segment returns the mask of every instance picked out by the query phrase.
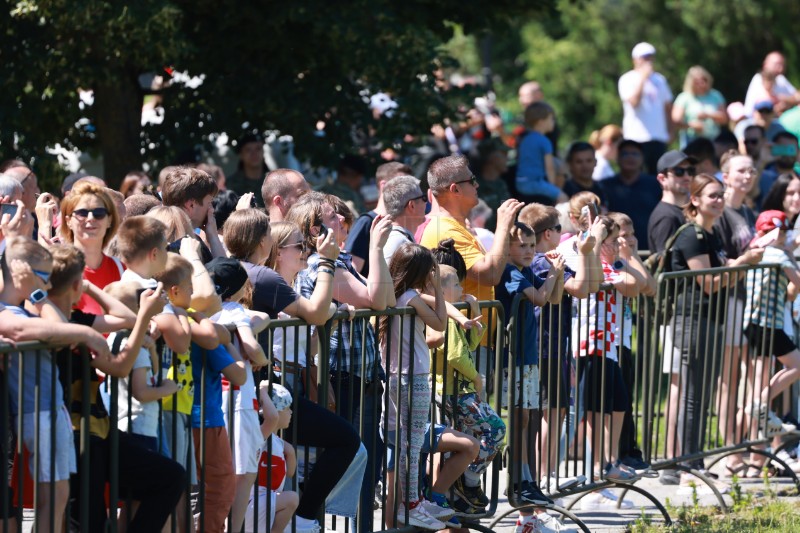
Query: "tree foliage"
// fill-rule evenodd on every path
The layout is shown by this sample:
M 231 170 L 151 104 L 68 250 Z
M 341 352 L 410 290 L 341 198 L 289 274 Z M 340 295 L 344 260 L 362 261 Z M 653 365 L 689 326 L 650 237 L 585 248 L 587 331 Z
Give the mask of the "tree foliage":
M 657 70 L 665 74 L 675 95 L 681 91 L 686 71 L 693 65 L 705 66 L 715 78 L 714 87 L 722 92 L 728 102 L 743 100 L 752 75 L 759 70 L 763 58 L 770 50 L 782 50 L 787 56 L 787 76 L 795 82 L 800 81 L 800 69 L 795 67 L 800 56 L 794 23 L 800 15 L 800 4 L 789 0 L 729 0 L 725 2 L 708 2 L 704 0 L 656 0 L 644 2 L 637 0 L 559 0 L 550 17 L 528 22 L 520 30 L 524 50 L 519 58 L 527 66 L 524 77 L 503 85 L 510 91 L 524 78 L 540 80 L 548 99 L 557 109 L 560 124 L 567 138 L 585 137 L 590 131 L 609 123 L 621 124 L 622 111 L 617 92 L 617 81 L 620 75 L 631 68 L 630 51 L 637 42 L 648 41 L 657 47 Z
M 148 161 L 170 162 L 178 153 L 207 142 L 209 134 L 223 131 L 235 138 L 246 129 L 276 129 L 294 136 L 299 152 L 311 155 L 316 161 L 327 162 L 352 147 L 353 132 L 374 128 L 376 137 L 391 142 L 406 132 L 423 132 L 452 111 L 447 99 L 436 87 L 435 70 L 450 61 L 440 46 L 452 36 L 454 22 L 470 34 L 502 27 L 551 1 L 495 0 L 490 8 L 478 2 L 362 0 L 337 1 L 317 0 L 276 1 L 142 0 L 127 2 L 108 0 L 5 0 L 0 18 L 0 54 L 4 67 L 4 89 L 0 102 L 0 149 L 3 157 L 41 158 L 44 146 L 57 143 L 104 155 L 105 178 L 116 183 L 126 171 Z M 164 124 L 140 128 L 140 108 L 147 91 L 139 83 L 140 74 L 162 73 L 165 67 L 205 76 L 201 86 L 194 88 L 174 83 L 161 94 L 167 111 Z M 361 95 L 381 91 L 391 93 L 403 110 L 390 120 L 374 121 Z M 94 105 L 81 107 L 75 92 L 80 88 L 94 90 Z M 319 120 L 325 122 L 324 137 L 314 129 Z

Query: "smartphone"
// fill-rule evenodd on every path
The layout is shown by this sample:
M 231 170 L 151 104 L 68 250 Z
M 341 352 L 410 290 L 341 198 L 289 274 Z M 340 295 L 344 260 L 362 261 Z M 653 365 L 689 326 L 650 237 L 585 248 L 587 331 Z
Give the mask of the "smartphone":
M 581 208 L 581 223 L 584 234 L 584 236 L 588 236 L 589 229 L 591 226 L 594 220 L 598 215 L 597 210 L 597 206 L 593 203 L 591 203 L 586 205 Z
M 0 204 L 0 217 L 5 214 L 9 214 L 13 218 L 16 214 L 19 207 L 15 204 Z
M 327 226 L 320 222 L 319 227 L 320 225 L 320 228 L 319 235 L 323 236 L 327 236 L 327 233 L 331 230 Z
M 751 248 L 764 248 L 772 244 L 778 240 L 779 236 L 780 228 L 775 228 L 764 235 L 756 239 L 751 242 Z
M 181 242 L 185 237 L 183 237 L 179 239 L 172 242 L 167 245 L 167 250 L 168 252 L 179 253 Z

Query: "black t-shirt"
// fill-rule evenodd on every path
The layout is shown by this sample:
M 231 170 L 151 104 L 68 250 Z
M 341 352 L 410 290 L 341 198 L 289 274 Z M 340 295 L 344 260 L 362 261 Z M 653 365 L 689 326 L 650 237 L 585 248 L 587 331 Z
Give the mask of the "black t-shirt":
M 634 231 L 637 238 L 641 238 L 648 232 L 648 222 L 652 213 L 660 201 L 662 194 L 662 190 L 656 178 L 650 175 L 641 174 L 633 184 L 625 184 L 618 175 L 600 182 L 606 196 L 606 200 L 609 211 L 620 212 L 628 215 L 633 222 Z
M 369 262 L 368 257 L 370 237 L 370 231 L 373 220 L 377 217 L 376 211 L 369 211 L 360 215 L 354 223 L 348 235 L 345 245 L 345 250 L 353 256 L 360 258 L 364 260 L 364 266 L 359 273 L 366 278 L 369 273 Z
M 248 274 L 249 279 L 253 287 L 253 310 L 265 312 L 273 319 L 277 319 L 277 314 L 299 298 L 298 294 L 279 274 L 270 268 L 245 261 L 241 261 Z
M 587 189 L 571 179 L 567 179 L 562 188 L 563 191 L 569 198 L 581 192 L 588 191 L 597 195 L 600 199 L 602 205 L 607 205 L 606 196 L 602 188 L 598 182 L 592 181 L 591 187 Z
M 678 235 L 672 249 L 671 262 L 671 272 L 689 271 L 688 260 L 705 254 L 709 257 L 710 269 L 726 265 L 726 258 L 720 238 L 713 232 L 709 232 L 695 225 L 686 228 Z M 678 279 L 677 283 L 676 314 L 684 314 L 695 313 L 707 317 L 712 317 L 717 304 L 718 294 L 714 293 L 707 295 L 697 281 L 695 276 Z M 672 290 L 671 286 L 668 290 Z
M 661 201 L 655 206 L 655 208 L 650 216 L 647 229 L 648 247 L 651 253 L 663 251 L 667 241 L 686 221 L 683 211 L 680 207 Z
M 739 258 L 747 249 L 751 240 L 755 235 L 755 218 L 752 212 L 748 207 L 743 205 L 739 210 L 727 206 L 724 208 L 723 215 L 715 222 L 714 229 L 721 241 L 727 258 L 732 259 Z

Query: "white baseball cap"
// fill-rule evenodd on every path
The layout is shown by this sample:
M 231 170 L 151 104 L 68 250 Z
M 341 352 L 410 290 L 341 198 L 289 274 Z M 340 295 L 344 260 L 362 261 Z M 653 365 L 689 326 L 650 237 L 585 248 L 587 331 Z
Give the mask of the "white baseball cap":
M 652 44 L 645 42 L 640 42 L 633 47 L 632 54 L 632 58 L 636 59 L 637 58 L 654 55 L 656 54 L 656 49 Z

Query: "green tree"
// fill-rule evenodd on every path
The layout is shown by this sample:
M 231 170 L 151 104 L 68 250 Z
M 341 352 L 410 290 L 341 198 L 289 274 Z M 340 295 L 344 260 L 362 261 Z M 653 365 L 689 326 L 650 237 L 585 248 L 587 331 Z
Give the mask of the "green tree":
M 480 3 L 375 0 L 267 2 L 193 0 L 139 0 L 135 3 L 109 0 L 6 0 L 0 18 L 0 53 L 4 67 L 4 90 L 0 102 L 0 148 L 4 157 L 41 158 L 44 146 L 56 143 L 103 155 L 105 179 L 117 184 L 126 171 L 140 167 L 143 161 L 170 162 L 178 153 L 207 142 L 209 133 L 224 131 L 235 137 L 246 130 L 274 128 L 294 136 L 299 152 L 328 163 L 339 154 L 353 148 L 353 132 L 373 128 L 376 138 L 392 143 L 408 132 L 424 132 L 451 112 L 450 100 L 437 89 L 434 71 L 449 60 L 441 45 L 451 37 L 456 23 L 468 34 L 503 26 L 551 1 L 497 0 L 490 9 Z M 139 81 L 142 74 L 161 73 L 167 67 L 205 77 L 201 86 L 194 88 L 174 83 L 161 94 L 167 112 L 163 125 L 140 127 L 141 106 L 149 91 Z M 391 120 L 374 121 L 360 93 L 387 91 L 400 102 L 402 112 Z M 76 96 L 79 88 L 94 90 L 95 104 L 83 109 Z M 314 130 L 319 120 L 325 122 L 324 137 Z

